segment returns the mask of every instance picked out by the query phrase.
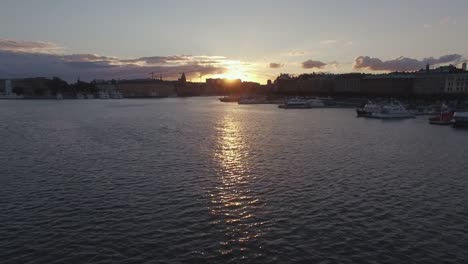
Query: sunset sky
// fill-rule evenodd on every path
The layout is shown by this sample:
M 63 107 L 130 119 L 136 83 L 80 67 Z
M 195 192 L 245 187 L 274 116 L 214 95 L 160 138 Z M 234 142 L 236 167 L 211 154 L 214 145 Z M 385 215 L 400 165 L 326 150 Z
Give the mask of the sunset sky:
M 167 79 L 176 79 L 180 72 L 186 72 L 193 81 L 214 77 L 236 78 L 264 83 L 268 79 L 273 79 L 281 72 L 296 74 L 311 72 L 382 72 L 400 70 L 417 70 L 427 64 L 460 64 L 468 54 L 468 37 L 466 33 L 468 1 L 464 0 L 437 1 L 431 0 L 404 0 L 382 1 L 371 0 L 341 1 L 306 1 L 284 0 L 246 1 L 200 0 L 196 1 L 116 0 L 82 0 L 78 1 L 58 0 L 25 1 L 21 0 L 0 0 L 0 78 L 12 78 L 42 76 L 47 77 L 58 76 L 70 81 L 78 79 L 111 79 L 148 78 L 150 71 Z

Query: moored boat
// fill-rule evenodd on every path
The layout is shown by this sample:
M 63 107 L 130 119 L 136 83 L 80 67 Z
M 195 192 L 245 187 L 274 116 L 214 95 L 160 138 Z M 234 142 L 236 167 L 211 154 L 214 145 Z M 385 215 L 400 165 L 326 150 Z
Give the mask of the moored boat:
M 464 111 L 466 112 L 455 112 L 453 115 L 453 123 L 454 127 L 459 127 L 468 128 L 468 112 Z
M 429 124 L 436 125 L 452 125 L 453 123 L 453 118 L 454 112 L 449 110 L 448 106 L 444 104 L 441 107 L 440 114 L 436 116 L 429 118 Z
M 223 96 L 225 97 L 220 97 L 219 100 L 221 102 L 237 102 L 239 101 L 239 97 L 237 96 Z
M 294 98 L 287 100 L 286 103 L 278 106 L 279 108 L 290 109 L 303 109 L 310 108 L 308 101 L 300 98 Z
M 378 112 L 381 110 L 381 106 L 370 101 L 367 102 L 364 106 L 356 109 L 357 115 L 359 117 L 371 117 L 372 115 L 372 113 Z
M 415 114 L 408 111 L 400 102 L 397 101 L 393 101 L 389 104 L 383 105 L 380 110 L 381 111 L 373 112 L 370 117 L 374 118 L 385 119 L 397 119 L 414 118 Z

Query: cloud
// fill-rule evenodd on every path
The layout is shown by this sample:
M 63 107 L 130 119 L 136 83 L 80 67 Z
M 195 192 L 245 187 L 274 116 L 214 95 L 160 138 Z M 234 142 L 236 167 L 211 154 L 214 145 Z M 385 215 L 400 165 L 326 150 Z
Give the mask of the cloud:
M 328 61 L 327 66 L 334 70 L 337 70 L 340 64 L 336 61 L 331 61 L 333 62 L 329 62 Z
M 321 44 L 325 44 L 329 45 L 330 44 L 334 44 L 338 42 L 335 40 L 325 40 L 320 42 Z
M 155 72 L 162 73 L 163 77 L 167 79 L 175 79 L 179 77 L 181 72 L 186 72 L 188 77 L 193 77 L 201 75 L 218 74 L 225 73 L 228 69 L 226 65 L 228 61 L 219 56 L 188 56 L 184 55 L 147 57 L 132 59 L 121 59 L 113 57 L 102 56 L 94 54 L 74 54 L 66 55 L 58 54 L 25 52 L 6 50 L 0 50 L 0 78 L 50 77 L 57 76 L 68 81 L 75 81 L 79 76 L 82 80 L 103 79 L 120 79 L 147 78 L 151 72 Z
M 64 51 L 63 47 L 57 44 L 48 42 L 34 41 L 13 40 L 7 39 L 0 39 L 0 51 L 22 52 L 35 53 L 41 53 L 52 54 L 59 53 Z
M 279 68 L 281 68 L 283 65 L 279 63 L 277 63 L 273 62 L 269 64 L 269 67 L 274 69 Z
M 367 56 L 360 56 L 355 59 L 353 67 L 355 69 L 367 69 L 377 71 L 415 71 L 424 68 L 427 64 L 432 65 L 442 64 L 447 63 L 456 63 L 460 62 L 463 58 L 463 56 L 458 54 L 448 54 L 450 55 L 445 55 L 438 58 L 431 57 L 420 60 L 405 57 L 401 57 L 391 60 L 383 61 L 378 58 L 374 58 Z
M 320 61 L 308 60 L 303 62 L 302 63 L 302 68 L 306 69 L 317 68 L 322 68 L 327 65 L 327 64 Z

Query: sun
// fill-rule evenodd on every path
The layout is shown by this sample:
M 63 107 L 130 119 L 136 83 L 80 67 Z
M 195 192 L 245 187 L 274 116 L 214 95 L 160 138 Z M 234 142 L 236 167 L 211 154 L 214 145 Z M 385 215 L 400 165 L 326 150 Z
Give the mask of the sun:
M 231 61 L 227 60 L 223 62 L 223 65 L 226 70 L 225 72 L 211 75 L 210 78 L 218 78 L 232 80 L 250 81 L 259 82 L 259 83 L 264 80 L 255 74 L 254 75 L 255 70 L 252 65 L 245 64 L 240 61 Z

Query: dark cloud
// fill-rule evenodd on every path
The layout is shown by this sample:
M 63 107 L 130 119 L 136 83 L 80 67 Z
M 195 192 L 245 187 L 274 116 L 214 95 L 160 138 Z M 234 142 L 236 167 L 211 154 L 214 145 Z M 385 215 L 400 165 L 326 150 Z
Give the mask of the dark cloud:
M 424 68 L 427 64 L 434 65 L 448 63 L 456 63 L 460 62 L 463 58 L 463 56 L 458 54 L 452 54 L 448 55 L 445 55 L 438 58 L 431 57 L 420 60 L 404 57 L 400 57 L 396 59 L 384 61 L 378 58 L 374 58 L 367 56 L 360 56 L 355 59 L 354 65 L 354 69 L 367 69 L 377 71 L 415 71 Z
M 277 63 L 273 62 L 269 64 L 269 67 L 274 69 L 277 68 L 281 68 L 283 65 L 279 63 Z
M 41 53 L 56 53 L 63 50 L 64 48 L 54 43 L 37 41 L 9 40 L 11 39 L 0 39 L 0 50 L 3 51 L 24 52 Z
M 327 64 L 320 61 L 309 60 L 302 62 L 302 68 L 306 69 L 317 68 L 322 68 L 327 65 Z
M 228 70 L 220 64 L 220 60 L 213 60 L 219 62 L 212 64 L 200 64 L 195 60 L 187 59 L 182 63 L 178 63 L 161 65 L 137 64 L 143 61 L 139 59 L 129 60 L 121 60 L 117 58 L 88 54 L 59 55 L 57 54 L 37 53 L 0 50 L 0 78 L 48 77 L 57 76 L 69 81 L 75 81 L 79 76 L 82 80 L 103 79 L 118 79 L 147 78 L 151 72 L 162 73 L 163 77 L 167 79 L 174 79 L 180 76 L 180 72 L 187 72 L 187 75 L 193 78 L 200 75 L 217 74 L 223 73 Z M 158 57 L 163 61 L 176 60 L 177 55 L 169 57 Z

